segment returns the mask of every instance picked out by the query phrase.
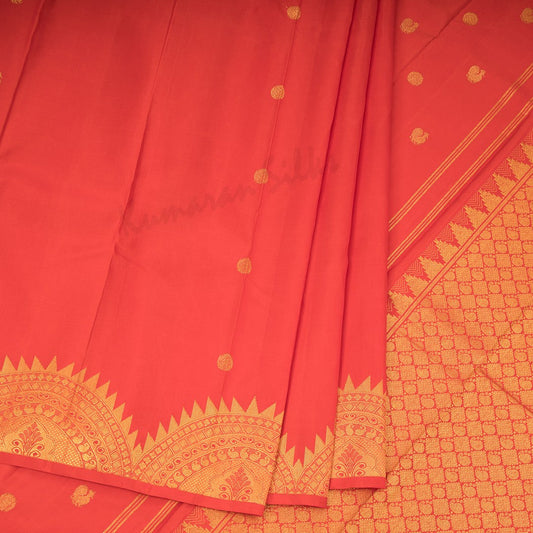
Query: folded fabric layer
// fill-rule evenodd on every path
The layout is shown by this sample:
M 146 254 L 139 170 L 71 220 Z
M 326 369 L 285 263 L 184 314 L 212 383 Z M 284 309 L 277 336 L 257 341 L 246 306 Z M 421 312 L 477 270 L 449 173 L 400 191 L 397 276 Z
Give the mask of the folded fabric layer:
M 241 2 L 227 6 L 211 0 L 203 4 L 164 2 L 154 9 L 142 3 L 119 6 L 73 4 L 63 0 L 28 13 L 28 27 L 33 28 L 22 65 L 12 73 L 19 76 L 2 137 L 1 160 L 6 218 L 0 238 L 8 257 L 0 272 L 6 286 L 1 331 L 8 357 L 3 362 L 2 461 L 215 508 L 261 514 L 269 489 L 275 502 L 324 504 L 331 474 L 347 256 L 370 55 L 383 36 L 375 33 L 376 1 L 354 2 L 314 0 L 304 7 Z M 342 478 L 373 485 L 376 477 L 350 465 L 361 446 L 348 436 L 354 398 L 343 402 L 343 445 L 338 451 Z M 349 378 L 344 368 L 342 388 L 353 379 L 357 388 L 370 374 Z M 85 35 L 99 50 L 86 59 Z M 358 361 L 360 349 L 347 346 L 348 359 Z M 334 312 L 320 306 L 330 297 Z M 315 388 L 324 389 L 324 399 L 316 398 Z M 333 357 L 322 360 L 328 344 Z M 382 382 L 382 369 L 371 381 Z M 52 73 L 66 73 L 58 83 Z M 282 438 L 284 411 L 289 411 Z M 38 97 L 31 88 L 43 85 Z
M 368 102 L 366 98 L 370 71 L 375 72 L 375 65 L 391 55 L 383 40 L 391 34 L 383 30 L 384 16 L 392 19 L 393 3 L 368 1 L 356 3 L 344 63 L 322 185 L 292 367 L 280 448 L 268 502 L 279 504 L 299 504 L 324 506 L 332 475 L 347 486 L 380 486 L 384 483 L 383 452 L 378 451 L 383 445 L 382 395 L 378 391 L 384 376 L 384 355 L 385 307 L 379 304 L 386 296 L 385 283 L 368 283 L 368 277 L 363 281 L 366 288 L 365 298 L 376 300 L 377 314 L 369 311 L 370 328 L 364 332 L 367 325 L 357 324 L 353 314 L 365 289 L 357 284 L 353 261 L 370 266 L 374 274 L 385 279 L 386 245 L 386 217 L 376 202 L 373 208 L 381 224 L 376 224 L 370 241 L 359 236 L 364 234 L 359 216 L 354 216 L 379 189 L 386 184 L 389 175 L 386 163 L 380 156 L 383 171 L 370 181 L 365 178 L 366 169 L 362 169 L 362 180 L 357 175 L 361 151 L 377 150 L 376 138 L 370 137 L 361 145 L 361 135 L 373 126 L 376 112 L 385 114 L 384 121 L 388 121 L 390 98 L 391 72 L 377 80 L 373 74 L 371 83 L 376 91 L 376 100 Z M 376 349 L 360 348 L 357 342 L 367 334 L 375 340 Z M 348 324 L 343 333 L 343 316 L 346 311 Z M 375 249 L 382 257 L 376 260 L 371 257 Z M 384 202 L 387 196 L 380 189 L 379 198 Z M 339 418 L 335 420 L 337 402 L 339 406 Z M 387 151 L 388 136 L 382 137 Z M 346 284 L 349 264 L 351 280 Z M 339 382 L 341 358 L 343 367 Z M 356 335 L 350 335 L 352 327 Z
M 343 323 L 342 354 L 339 385 L 339 394 L 335 432 L 335 453 L 330 488 L 381 487 L 385 486 L 385 448 L 384 444 L 385 422 L 384 401 L 385 371 L 385 342 L 387 277 L 386 264 L 388 248 L 387 216 L 390 175 L 390 150 L 393 54 L 395 3 L 387 0 L 380 0 L 367 94 L 353 213 Z

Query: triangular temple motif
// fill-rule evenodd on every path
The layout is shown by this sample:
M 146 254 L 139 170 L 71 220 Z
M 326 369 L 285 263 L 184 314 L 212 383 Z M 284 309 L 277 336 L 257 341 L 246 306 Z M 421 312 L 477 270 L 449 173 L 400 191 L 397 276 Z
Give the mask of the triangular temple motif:
M 379 382 L 372 388 L 369 376 L 356 387 L 349 375 L 344 387 L 339 389 L 335 433 L 334 458 L 331 479 L 331 488 L 342 488 L 344 483 L 357 484 L 357 479 L 365 479 L 367 483 L 383 486 L 385 477 L 385 453 L 383 447 L 385 436 L 385 420 L 383 383 Z
M 0 402 L 4 407 L 0 412 L 0 451 L 44 460 L 99 473 L 112 474 L 162 487 L 223 499 L 227 480 L 236 480 L 230 493 L 238 494 L 239 501 L 264 504 L 269 486 L 263 481 L 270 479 L 275 464 L 283 413 L 276 414 L 276 406 L 272 405 L 261 411 L 254 397 L 245 409 L 234 398 L 229 409 L 222 399 L 218 405 L 209 398 L 204 409 L 195 401 L 190 413 L 183 410 L 179 424 L 173 416 L 166 427 L 160 423 L 155 436 L 148 434 L 142 446 L 137 441 L 137 431 L 131 431 L 132 416 L 124 418 L 124 404 L 116 405 L 116 393 L 108 394 L 109 382 L 99 385 L 100 375 L 95 375 L 85 379 L 85 369 L 75 374 L 73 364 L 58 369 L 55 358 L 46 367 L 36 358 L 29 366 L 22 357 L 15 364 L 6 356 L 0 372 Z M 221 479 L 218 485 L 211 480 Z
M 84 381 L 84 371 L 73 374 L 74 364 L 58 369 L 55 358 L 46 367 L 35 357 L 30 367 L 21 357 L 16 368 L 6 356 L 0 375 L 0 397 L 5 407 L 0 414 L 0 429 L 1 451 L 30 456 L 81 468 L 126 476 L 130 476 L 133 470 L 132 455 L 132 436 L 130 432 L 130 420 L 122 420 L 123 407 L 115 407 L 115 395 L 107 396 L 107 386 L 97 387 L 98 375 Z M 31 428 L 43 436 L 38 447 L 31 453 L 15 445 L 19 434 L 24 434 Z
M 488 222 L 494 214 L 501 210 L 532 172 L 532 165 L 526 162 L 532 160 L 533 148 L 530 143 L 525 141 L 518 147 L 519 153 L 515 154 L 515 158 L 508 157 L 490 174 L 486 181 L 469 199 L 464 207 L 457 211 L 449 223 L 441 229 L 436 237 L 405 271 L 410 276 L 404 275 L 394 282 L 388 294 L 387 330 L 391 330 L 411 307 L 428 285 L 446 270 L 446 266 L 455 261 L 465 250 L 467 245 Z M 414 294 L 417 298 L 412 298 L 410 293 Z
M 295 460 L 295 447 L 287 448 L 287 433 L 282 436 L 278 451 L 277 462 L 271 486 L 270 492 L 277 495 L 294 494 L 303 494 L 326 498 L 328 492 L 334 441 L 334 435 L 330 428 L 326 428 L 326 433 L 324 441 L 317 435 L 312 449 L 306 448 L 304 454 L 304 458 Z

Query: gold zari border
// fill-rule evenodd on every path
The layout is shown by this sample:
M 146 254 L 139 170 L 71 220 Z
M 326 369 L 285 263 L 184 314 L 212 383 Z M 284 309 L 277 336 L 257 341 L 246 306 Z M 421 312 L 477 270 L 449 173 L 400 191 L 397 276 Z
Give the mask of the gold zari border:
M 183 410 L 179 423 L 172 417 L 166 430 L 161 424 L 155 438 L 148 435 L 144 445 L 136 444 L 137 432 L 130 432 L 131 417 L 123 418 L 124 405 L 115 407 L 116 395 L 108 395 L 108 384 L 98 386 L 98 375 L 85 380 L 85 371 L 73 374 L 73 365 L 58 370 L 55 358 L 46 368 L 35 358 L 29 367 L 22 358 L 16 368 L 7 357 L 0 372 L 0 451 L 46 460 L 66 465 L 115 475 L 152 484 L 229 501 L 264 503 L 275 463 L 283 414 L 275 414 L 274 404 L 260 413 L 255 398 L 245 410 L 234 400 L 229 407 L 222 401 L 216 406 L 209 398 L 204 410 L 196 402 L 190 414 Z
M 345 386 L 339 390 L 335 434 L 335 445 L 332 472 L 331 476 L 332 480 L 372 477 L 385 477 L 385 419 L 383 386 L 382 381 L 372 388 L 370 377 L 363 381 L 358 387 L 354 386 L 350 377 L 348 376 Z

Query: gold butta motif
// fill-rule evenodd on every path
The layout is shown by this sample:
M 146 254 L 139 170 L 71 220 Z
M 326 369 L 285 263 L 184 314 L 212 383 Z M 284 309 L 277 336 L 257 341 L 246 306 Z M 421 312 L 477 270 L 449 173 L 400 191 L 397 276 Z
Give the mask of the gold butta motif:
M 17 501 L 15 496 L 12 494 L 7 492 L 5 493 L 0 494 L 0 512 L 8 512 L 14 509 L 16 505 Z
M 478 22 L 478 17 L 476 13 L 470 12 L 466 12 L 463 16 L 462 20 L 465 24 L 473 26 L 477 24 Z
M 301 16 L 301 8 L 298 6 L 289 6 L 286 11 L 289 18 L 289 19 L 294 20 L 299 20 Z
M 230 371 L 233 367 L 233 359 L 230 353 L 226 353 L 219 355 L 219 356 L 217 360 L 217 366 L 220 370 L 225 371 Z
M 429 137 L 429 133 L 425 131 L 421 128 L 417 127 L 412 132 L 410 136 L 410 139 L 413 144 L 418 145 L 425 143 L 428 139 Z
M 468 81 L 473 84 L 478 83 L 483 79 L 486 73 L 486 71 L 479 66 L 478 65 L 474 65 L 469 68 L 469 69 L 466 76 Z
M 253 176 L 254 180 L 257 184 L 264 184 L 268 182 L 269 176 L 268 170 L 264 168 L 255 171 Z
M 533 23 L 533 8 L 529 7 L 523 9 L 520 16 L 521 21 L 527 24 Z
M 423 82 L 424 79 L 422 74 L 421 73 L 416 71 L 411 71 L 413 72 L 409 72 L 407 76 L 407 80 L 411 85 L 416 86 L 420 86 Z
M 78 485 L 71 495 L 71 500 L 73 504 L 77 507 L 81 507 L 91 502 L 95 494 L 95 492 L 85 485 Z
M 419 23 L 415 22 L 413 19 L 409 18 L 404 18 L 400 24 L 400 28 L 403 33 L 409 34 L 415 32 L 419 26 Z
M 272 98 L 276 100 L 280 100 L 284 98 L 285 94 L 285 90 L 283 85 L 275 85 L 271 90 L 271 94 Z
M 247 274 L 251 273 L 252 269 L 252 263 L 250 258 L 246 257 L 242 258 L 237 261 L 237 271 L 243 274 Z

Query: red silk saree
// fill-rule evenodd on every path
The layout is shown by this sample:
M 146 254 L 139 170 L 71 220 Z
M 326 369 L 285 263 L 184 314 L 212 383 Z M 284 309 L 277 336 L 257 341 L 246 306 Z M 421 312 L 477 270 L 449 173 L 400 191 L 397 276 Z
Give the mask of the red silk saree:
M 1 71 L 0 205 L 2 250 L 0 336 L 5 354 L 0 375 L 0 519 L 7 530 L 146 531 L 342 531 L 529 530 L 531 523 L 531 231 L 531 74 L 532 10 L 518 3 L 400 1 L 313 1 L 291 6 L 274 2 L 117 2 L 23 1 L 1 6 L 6 43 Z M 34 523 L 35 502 L 53 512 Z

